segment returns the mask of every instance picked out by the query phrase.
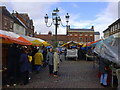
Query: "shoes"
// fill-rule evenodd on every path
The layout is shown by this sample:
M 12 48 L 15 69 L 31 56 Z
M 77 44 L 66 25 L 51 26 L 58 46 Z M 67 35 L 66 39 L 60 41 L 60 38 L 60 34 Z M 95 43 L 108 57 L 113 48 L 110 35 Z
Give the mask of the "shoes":
M 106 87 L 107 87 L 107 85 L 103 85 L 103 83 L 101 83 L 101 86 Z
M 101 86 L 103 86 L 103 83 L 101 83 Z
M 58 77 L 58 75 L 54 75 L 54 77 Z
M 18 84 L 13 84 L 13 86 L 16 86 Z
M 9 87 L 11 86 L 7 84 L 6 86 Z
M 30 76 L 28 79 L 31 80 Z

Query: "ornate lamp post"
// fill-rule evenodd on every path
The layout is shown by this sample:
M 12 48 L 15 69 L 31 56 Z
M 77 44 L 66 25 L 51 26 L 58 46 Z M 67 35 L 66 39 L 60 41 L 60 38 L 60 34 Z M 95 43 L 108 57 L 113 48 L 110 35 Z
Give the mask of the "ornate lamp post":
M 57 7 L 54 11 L 53 9 L 52 16 L 52 21 L 50 25 L 49 26 L 47 25 L 48 21 L 48 17 L 49 18 L 47 14 L 46 14 L 44 18 L 45 18 L 45 22 L 47 27 L 51 27 L 53 23 L 55 26 L 55 38 L 56 48 L 57 46 L 57 29 L 60 24 L 64 27 L 65 27 L 62 23 L 61 18 L 58 14 L 59 11 Z M 70 15 L 69 17 L 68 12 L 66 16 L 65 15 L 67 26 L 66 24 L 66 28 L 68 25 Z

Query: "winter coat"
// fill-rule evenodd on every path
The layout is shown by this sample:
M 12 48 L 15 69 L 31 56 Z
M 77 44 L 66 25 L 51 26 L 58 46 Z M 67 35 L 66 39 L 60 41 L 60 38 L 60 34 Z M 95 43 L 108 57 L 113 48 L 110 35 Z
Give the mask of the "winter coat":
M 42 53 L 38 52 L 34 55 L 34 64 L 37 65 L 43 65 L 43 57 Z
M 103 58 L 100 58 L 100 62 L 99 69 L 101 73 L 109 73 L 107 72 L 109 71 L 104 68 L 108 68 L 110 64 L 111 63 L 107 60 Z
M 48 52 L 47 55 L 46 59 L 47 59 L 49 65 L 53 65 L 53 53 L 52 52 Z
M 56 51 L 54 54 L 54 72 L 57 71 L 58 71 L 58 67 L 59 63 L 60 60 L 59 55 Z
M 20 70 L 21 72 L 25 72 L 30 70 L 30 63 L 28 59 L 28 55 L 24 53 L 22 53 L 20 57 L 19 64 L 20 62 Z

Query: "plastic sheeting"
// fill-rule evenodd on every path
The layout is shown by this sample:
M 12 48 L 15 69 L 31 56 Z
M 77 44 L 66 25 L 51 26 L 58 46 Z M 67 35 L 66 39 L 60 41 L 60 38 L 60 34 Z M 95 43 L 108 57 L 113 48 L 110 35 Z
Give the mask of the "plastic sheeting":
M 96 53 L 100 56 L 110 61 L 113 61 L 111 62 L 118 64 L 116 65 L 120 65 L 120 33 L 113 35 L 99 42 L 98 43 L 95 48 L 94 51 Z

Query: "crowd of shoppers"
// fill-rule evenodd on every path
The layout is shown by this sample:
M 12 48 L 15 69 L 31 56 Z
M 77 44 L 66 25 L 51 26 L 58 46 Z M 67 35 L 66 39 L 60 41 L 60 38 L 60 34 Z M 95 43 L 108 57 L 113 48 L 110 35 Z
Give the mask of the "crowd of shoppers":
M 54 77 L 58 77 L 58 71 L 60 59 L 60 54 L 59 49 L 52 50 L 54 49 L 52 48 L 48 48 L 48 49 L 45 47 L 29 46 L 22 46 L 15 44 L 13 44 L 9 46 L 8 54 L 7 69 L 7 73 L 6 73 L 7 75 L 5 79 L 2 80 L 5 80 L 7 87 L 11 86 L 15 86 L 17 84 L 24 85 L 28 84 L 30 79 L 31 79 L 30 74 L 31 73 L 35 72 L 36 74 L 40 72 L 42 68 L 46 67 L 48 64 L 49 69 L 49 73 L 50 77 L 52 74 Z

